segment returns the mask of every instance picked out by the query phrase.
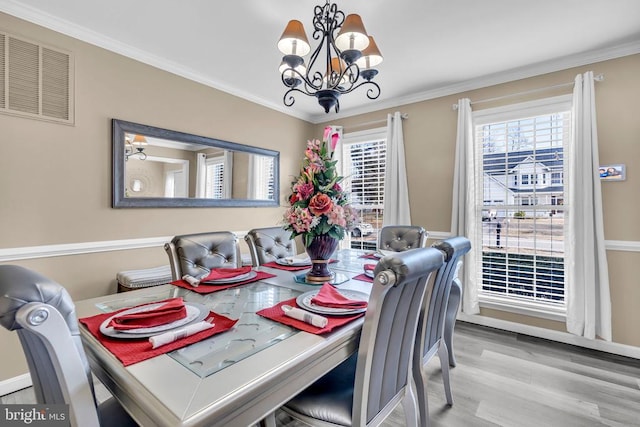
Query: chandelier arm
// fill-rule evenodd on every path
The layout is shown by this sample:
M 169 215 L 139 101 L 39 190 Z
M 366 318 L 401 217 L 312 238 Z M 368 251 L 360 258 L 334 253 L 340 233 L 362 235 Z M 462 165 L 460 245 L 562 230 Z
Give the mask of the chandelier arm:
M 347 94 L 365 85 L 369 84 L 374 87 L 368 89 L 367 93 L 367 97 L 372 100 L 378 98 L 381 92 L 379 85 L 375 82 L 371 81 L 361 81 L 360 83 L 352 85 L 346 88 L 342 86 L 331 89 L 342 95 Z
M 296 90 L 310 96 L 314 96 L 314 93 L 322 88 L 321 83 L 322 79 L 320 77 L 320 85 L 318 86 L 309 80 L 308 76 L 302 73 L 298 70 L 294 68 L 287 68 L 282 71 L 281 78 L 282 83 L 287 87 L 290 88 L 292 87 L 292 82 L 295 78 L 301 80 L 294 86 L 297 86 L 303 82 L 305 89 L 296 88 Z
M 346 90 L 340 90 L 339 93 L 342 94 L 346 94 L 351 92 L 365 85 L 371 85 L 374 87 L 367 89 L 367 97 L 372 100 L 377 99 L 381 93 L 381 89 L 377 83 L 373 81 L 363 81 L 358 84 L 351 87 Z
M 284 94 L 283 99 L 283 101 L 284 105 L 289 107 L 293 105 L 295 102 L 295 98 L 293 93 L 291 92 L 298 92 L 304 95 L 309 96 L 314 96 L 316 95 L 312 93 L 308 93 L 300 89 L 296 88 L 291 88 Z

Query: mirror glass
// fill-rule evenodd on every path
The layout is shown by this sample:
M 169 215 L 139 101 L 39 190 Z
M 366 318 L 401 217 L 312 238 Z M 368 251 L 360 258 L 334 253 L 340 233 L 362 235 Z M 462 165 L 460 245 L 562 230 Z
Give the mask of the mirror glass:
M 112 123 L 113 139 L 113 207 L 148 207 L 277 206 L 279 198 L 279 152 L 271 150 L 114 119 Z

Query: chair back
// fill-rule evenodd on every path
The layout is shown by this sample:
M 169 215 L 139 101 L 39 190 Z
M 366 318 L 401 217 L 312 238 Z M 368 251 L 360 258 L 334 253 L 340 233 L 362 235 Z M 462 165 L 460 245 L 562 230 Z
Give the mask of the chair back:
M 237 268 L 243 266 L 237 237 L 234 233 L 226 231 L 175 236 L 170 243 L 166 243 L 164 247 L 169 257 L 173 280 L 179 280 L 186 274 L 196 277 L 208 275 L 213 268 Z
M 67 291 L 59 284 L 37 273 L 22 267 L 13 265 L 0 265 L 0 325 L 11 331 L 16 330 L 20 339 L 29 369 L 37 402 L 43 404 L 69 404 L 72 426 L 99 426 L 99 420 L 89 365 L 82 346 L 74 305 Z
M 445 262 L 440 268 L 435 276 L 434 285 L 430 293 L 427 297 L 421 325 L 421 333 L 418 337 L 422 339 L 422 354 L 425 355 L 430 351 L 434 351 L 436 345 L 443 335 L 445 326 L 445 319 L 447 312 L 447 307 L 453 282 L 457 275 L 462 261 L 462 257 L 472 248 L 469 239 L 459 236 L 434 243 L 432 247 L 439 250 L 444 254 Z
M 409 389 L 411 360 L 414 348 L 419 316 L 428 283 L 432 272 L 440 268 L 443 262 L 443 253 L 430 247 L 404 252 L 383 257 L 378 263 L 375 270 L 375 277 L 367 311 L 365 317 L 358 351 L 353 404 L 352 425 L 360 425 L 377 424 L 376 420 L 383 419 Z
M 281 227 L 269 227 L 267 228 L 256 228 L 249 231 L 244 238 L 249 248 L 253 266 L 258 266 L 282 258 L 297 255 L 297 250 L 295 240 L 290 238 L 292 233 Z
M 399 225 L 397 226 L 386 226 L 381 229 L 379 236 L 378 249 L 399 252 L 405 251 L 411 249 L 422 248 L 426 246 L 428 234 L 423 227 L 407 225 Z

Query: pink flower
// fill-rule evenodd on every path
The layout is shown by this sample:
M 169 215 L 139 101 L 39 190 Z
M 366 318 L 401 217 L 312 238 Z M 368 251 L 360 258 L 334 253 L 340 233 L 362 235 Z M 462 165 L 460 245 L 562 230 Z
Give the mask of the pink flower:
M 335 183 L 332 189 L 336 192 L 341 192 L 343 191 L 341 187 L 338 183 Z
M 328 126 L 324 128 L 323 139 L 324 141 L 328 141 L 332 128 L 329 126 Z
M 339 133 L 336 132 L 331 135 L 331 151 L 334 152 L 340 137 L 339 134 Z
M 306 200 L 310 198 L 313 194 L 315 190 L 314 185 L 310 183 L 305 183 L 297 186 L 297 190 L 298 196 L 300 200 Z
M 318 151 L 320 148 L 321 143 L 319 140 L 315 139 L 313 140 L 308 140 L 307 143 L 307 149 Z
M 333 206 L 333 203 L 331 199 L 328 195 L 322 193 L 318 193 L 312 197 L 309 203 L 309 208 L 311 212 L 315 215 L 321 215 L 325 214 L 331 210 Z
M 342 206 L 334 204 L 333 209 L 327 214 L 328 218 L 328 223 L 336 225 L 340 227 L 345 227 L 346 223 L 345 212 Z
M 291 207 L 285 212 L 284 217 L 285 222 L 291 225 L 295 232 L 300 233 L 308 232 L 311 228 L 313 220 L 312 216 L 308 209 L 299 207 Z

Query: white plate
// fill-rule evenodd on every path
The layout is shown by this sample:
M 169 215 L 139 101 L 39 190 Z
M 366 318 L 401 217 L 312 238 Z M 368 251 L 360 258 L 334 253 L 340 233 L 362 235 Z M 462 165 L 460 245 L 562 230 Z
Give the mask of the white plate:
M 368 277 L 373 278 L 375 277 L 374 270 L 364 270 L 364 274 Z
M 319 290 L 315 290 L 304 293 L 297 297 L 296 302 L 299 307 L 319 314 L 330 315 L 350 315 L 365 312 L 367 308 L 339 308 L 319 306 L 311 302 L 311 299 L 318 294 Z M 368 301 L 369 297 L 366 293 L 353 290 L 342 289 L 337 291 L 345 297 L 350 299 Z
M 114 317 L 126 314 L 142 312 L 154 309 L 165 303 L 163 302 L 150 304 L 125 310 L 117 314 L 106 319 L 100 326 L 99 330 L 103 335 L 115 338 L 136 339 L 149 337 L 173 329 L 204 320 L 208 315 L 210 311 L 207 307 L 201 304 L 189 302 L 185 302 L 185 306 L 187 311 L 187 316 L 174 322 L 169 323 L 152 327 L 129 330 L 117 330 L 112 327 L 108 326 L 110 322 Z
M 311 266 L 312 264 L 311 260 L 309 259 L 299 259 L 299 260 L 294 258 L 287 262 L 287 258 L 280 258 L 275 261 L 275 262 L 280 265 L 285 266 L 290 266 L 294 267 L 303 266 Z
M 249 280 L 257 276 L 257 272 L 252 270 L 250 272 L 238 275 L 234 277 L 219 279 L 209 280 L 201 282 L 201 284 L 208 285 L 213 285 L 230 284 L 240 282 L 245 280 Z

